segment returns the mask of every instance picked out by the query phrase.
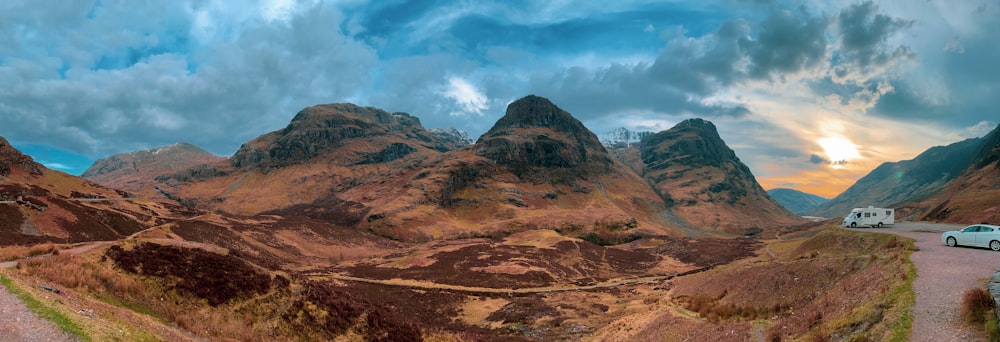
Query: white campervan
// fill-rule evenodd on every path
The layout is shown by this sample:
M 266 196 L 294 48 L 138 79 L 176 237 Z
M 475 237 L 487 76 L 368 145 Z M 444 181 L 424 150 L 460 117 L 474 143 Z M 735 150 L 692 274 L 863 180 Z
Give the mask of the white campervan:
M 872 206 L 865 208 L 854 208 L 848 216 L 843 220 L 842 224 L 846 227 L 862 227 L 866 226 L 873 227 L 881 227 L 885 225 L 894 225 L 894 208 L 876 208 Z

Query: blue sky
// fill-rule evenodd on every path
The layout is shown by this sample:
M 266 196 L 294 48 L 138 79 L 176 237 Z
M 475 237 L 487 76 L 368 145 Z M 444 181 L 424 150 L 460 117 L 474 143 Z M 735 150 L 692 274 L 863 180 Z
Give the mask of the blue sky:
M 286 125 L 298 110 L 318 103 L 349 102 L 417 115 L 427 128 L 454 126 L 478 137 L 502 115 L 508 103 L 529 93 L 550 98 L 600 135 L 616 127 L 660 131 L 693 116 L 711 120 L 766 188 L 786 186 L 831 197 L 882 162 L 909 159 L 927 148 L 985 134 L 1000 122 L 999 49 L 992 34 L 1000 25 L 1000 4 L 996 1 L 788 1 L 746 0 L 698 1 L 371 1 L 271 0 L 249 1 L 13 1 L 0 2 L 0 135 L 53 168 L 77 174 L 99 157 L 187 141 L 220 155 L 231 155 L 243 142 Z

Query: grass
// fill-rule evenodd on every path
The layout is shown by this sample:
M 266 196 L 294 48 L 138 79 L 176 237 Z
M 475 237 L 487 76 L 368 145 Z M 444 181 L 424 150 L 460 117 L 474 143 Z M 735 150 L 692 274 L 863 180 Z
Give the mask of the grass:
M 824 327 L 829 331 L 850 331 L 852 327 L 868 324 L 871 328 L 863 335 L 851 336 L 864 340 L 879 336 L 876 340 L 895 342 L 909 341 L 913 325 L 913 315 L 911 309 L 915 302 L 915 294 L 913 290 L 913 282 L 918 274 L 916 268 L 909 257 L 915 247 L 913 240 L 891 237 L 883 242 L 887 248 L 899 248 L 903 251 L 896 251 L 887 258 L 887 262 L 900 261 L 900 281 L 895 282 L 893 286 L 875 300 L 853 310 L 844 318 L 830 322 Z
M 987 315 L 991 315 L 993 310 L 994 305 L 993 300 L 990 295 L 985 289 L 979 288 L 973 288 L 968 290 L 964 293 L 960 309 L 961 315 L 964 320 L 971 324 L 982 324 L 987 320 Z
M 1000 342 L 1000 320 L 994 315 L 990 315 L 985 323 L 984 323 L 988 338 L 992 342 Z
M 58 311 L 45 305 L 36 299 L 13 283 L 11 279 L 0 273 L 0 284 L 2 284 L 13 294 L 23 301 L 28 308 L 42 318 L 53 322 L 62 330 L 85 341 L 91 341 L 91 339 L 83 330 L 80 326 Z
M 27 246 L 8 246 L 0 248 L 0 261 L 8 261 L 21 259 L 25 257 L 34 256 L 52 253 L 57 250 L 57 246 L 52 243 L 44 243 L 42 244 Z
M 996 309 L 993 298 L 987 290 L 982 288 L 973 288 L 965 291 L 960 307 L 960 315 L 966 322 L 972 325 L 982 325 L 990 341 L 1000 341 L 1000 330 L 999 323 L 994 310 Z
M 913 325 L 913 315 L 910 309 L 915 303 L 915 293 L 913 289 L 913 283 L 917 276 L 917 271 L 915 266 L 910 259 L 910 255 L 913 251 L 908 251 L 906 255 L 904 267 L 906 267 L 906 279 L 904 283 L 894 289 L 890 294 L 889 301 L 895 301 L 897 306 L 902 309 L 901 315 L 898 320 L 890 323 L 890 328 L 889 341 L 908 341 Z M 913 241 L 908 241 L 912 245 Z

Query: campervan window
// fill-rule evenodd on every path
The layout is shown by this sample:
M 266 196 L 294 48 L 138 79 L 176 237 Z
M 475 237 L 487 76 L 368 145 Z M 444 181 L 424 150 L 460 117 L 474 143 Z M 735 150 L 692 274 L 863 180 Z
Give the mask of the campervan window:
M 887 216 L 891 214 L 891 213 L 892 212 L 887 210 L 885 215 Z
M 864 213 L 864 217 L 866 217 L 866 218 L 870 217 L 871 214 L 869 213 Z

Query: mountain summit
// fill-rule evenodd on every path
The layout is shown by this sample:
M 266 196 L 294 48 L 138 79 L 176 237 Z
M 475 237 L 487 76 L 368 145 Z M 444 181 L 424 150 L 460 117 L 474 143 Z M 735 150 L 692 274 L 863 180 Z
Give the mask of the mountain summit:
M 561 169 L 561 176 L 581 177 L 595 173 L 606 172 L 612 163 L 611 158 L 594 133 L 589 130 L 577 119 L 545 98 L 529 95 L 510 104 L 505 115 L 486 133 L 476 143 L 477 154 L 491 160 L 499 165 L 508 167 L 519 176 L 546 168 Z
M 304 163 L 313 158 L 335 156 L 348 163 L 380 163 L 394 160 L 421 149 L 446 151 L 462 147 L 461 141 L 446 135 L 425 130 L 418 118 L 402 112 L 391 113 L 374 107 L 363 107 L 348 103 L 338 103 L 312 106 L 301 110 L 284 129 L 265 134 L 243 145 L 229 161 L 237 168 L 250 167 L 275 168 Z
M 694 226 L 740 234 L 749 229 L 797 223 L 800 219 L 770 198 L 756 180 L 751 171 L 724 142 L 711 122 L 701 119 L 689 119 L 668 130 L 647 136 L 639 143 L 639 158 L 642 166 L 637 169 L 671 206 L 674 213 L 681 219 Z
M 80 176 L 86 179 L 102 185 L 130 192 L 144 198 L 163 198 L 162 194 L 149 184 L 148 180 L 176 173 L 195 166 L 220 162 L 226 158 L 216 156 L 201 148 L 185 142 L 141 151 L 117 154 L 96 161 Z

